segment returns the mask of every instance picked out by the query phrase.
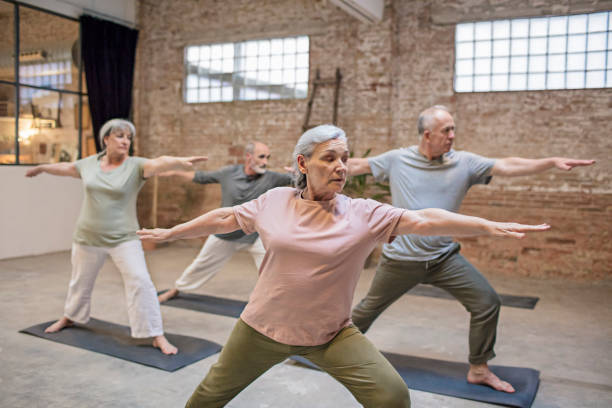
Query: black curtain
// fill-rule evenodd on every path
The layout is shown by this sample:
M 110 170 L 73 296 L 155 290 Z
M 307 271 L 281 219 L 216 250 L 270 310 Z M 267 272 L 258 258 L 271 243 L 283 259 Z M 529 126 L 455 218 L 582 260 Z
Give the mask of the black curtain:
M 81 46 L 95 142 L 97 152 L 102 151 L 98 138 L 98 133 L 102 125 L 108 120 L 114 118 L 129 119 L 131 109 L 135 59 L 138 31 L 115 23 L 83 14 L 80 19 L 81 23 Z

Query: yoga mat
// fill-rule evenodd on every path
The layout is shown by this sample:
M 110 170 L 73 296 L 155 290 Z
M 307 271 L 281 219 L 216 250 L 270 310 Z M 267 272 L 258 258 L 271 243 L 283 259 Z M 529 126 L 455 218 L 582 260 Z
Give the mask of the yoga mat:
M 501 378 L 511 383 L 517 391 L 513 394 L 494 390 L 487 386 L 471 384 L 467 382 L 466 377 L 469 367 L 467 363 L 452 362 L 383 352 L 384 356 L 389 360 L 403 378 L 409 389 L 417 390 L 444 395 L 512 407 L 527 408 L 531 407 L 536 395 L 539 385 L 539 371 L 528 368 L 501 366 L 490 366 L 491 370 Z M 291 359 L 308 367 L 318 369 L 316 365 L 302 357 L 292 355 Z
M 502 306 L 530 309 L 534 309 L 539 299 L 538 297 L 516 296 L 514 295 L 500 294 Z M 449 299 L 456 300 L 451 294 L 440 288 L 429 285 L 419 284 L 409 291 L 408 294 L 411 295 Z
M 151 339 L 135 339 L 130 336 L 130 328 L 128 327 L 92 318 L 86 325 L 77 325 L 67 328 L 55 333 L 45 333 L 44 329 L 55 321 L 42 323 L 22 330 L 19 332 L 32 335 L 56 342 L 104 354 L 171 372 L 217 353 L 222 349 L 220 345 L 206 340 L 193 337 L 166 333 L 165 335 L 169 342 L 176 346 L 180 351 L 175 355 L 165 355 L 158 349 L 151 346 Z
M 222 315 L 232 317 L 239 317 L 247 302 L 212 296 L 197 294 L 183 293 L 179 292 L 177 296 L 167 301 L 162 303 L 162 305 L 186 309 L 203 312 Z M 161 294 L 167 291 L 158 292 L 158 293 Z

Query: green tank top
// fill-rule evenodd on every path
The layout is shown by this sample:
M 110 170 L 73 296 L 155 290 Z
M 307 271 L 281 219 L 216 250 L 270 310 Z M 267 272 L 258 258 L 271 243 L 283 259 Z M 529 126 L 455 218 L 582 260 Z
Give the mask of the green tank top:
M 130 240 L 138 239 L 136 232 L 139 228 L 136 207 L 138 193 L 146 181 L 143 177 L 144 172 L 143 165 L 149 159 L 137 157 L 129 157 L 118 167 L 110 171 L 102 171 L 100 164 L 103 153 L 74 162 L 84 187 L 84 198 L 73 238 L 75 243 L 92 246 L 112 247 Z

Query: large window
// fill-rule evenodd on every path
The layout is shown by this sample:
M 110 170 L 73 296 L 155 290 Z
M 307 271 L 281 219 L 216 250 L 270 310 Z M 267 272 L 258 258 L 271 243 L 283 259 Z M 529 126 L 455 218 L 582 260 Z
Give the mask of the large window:
M 456 92 L 472 92 L 604 88 L 612 87 L 612 12 L 600 12 L 591 14 L 464 23 L 456 25 L 455 46 L 455 75 L 454 86 Z
M 185 66 L 184 99 L 186 103 L 224 102 L 238 100 L 265 100 L 272 99 L 305 98 L 308 92 L 309 54 L 309 39 L 306 35 L 298 37 L 265 39 L 241 42 L 189 46 L 185 48 Z
M 0 0 L 0 107 L 0 164 L 33 164 L 75 160 L 87 153 L 86 144 L 80 142 L 85 135 L 92 139 L 87 103 L 80 61 L 80 28 L 78 20 L 57 15 L 18 2 Z

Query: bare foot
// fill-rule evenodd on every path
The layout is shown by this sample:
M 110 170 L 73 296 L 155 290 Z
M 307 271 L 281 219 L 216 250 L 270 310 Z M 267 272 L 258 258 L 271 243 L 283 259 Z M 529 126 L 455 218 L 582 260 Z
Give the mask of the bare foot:
M 476 365 L 470 364 L 470 369 L 467 376 L 467 380 L 469 383 L 487 385 L 491 387 L 496 390 L 511 393 L 515 392 L 515 390 L 511 384 L 507 382 L 502 380 L 498 377 L 491 371 L 486 363 Z
M 162 303 L 173 298 L 177 296 L 179 292 L 178 289 L 174 288 L 163 293 L 158 296 L 158 300 L 161 304 Z
M 52 333 L 57 332 L 67 327 L 70 327 L 74 325 L 73 321 L 65 317 L 62 317 L 62 318 L 51 325 L 45 329 L 45 333 Z
M 167 354 L 168 355 L 173 354 L 177 354 L 178 350 L 175 346 L 168 342 L 164 335 L 160 335 L 162 336 L 158 336 L 154 337 L 153 344 L 152 342 L 153 347 L 158 348 L 162 351 L 163 354 Z

